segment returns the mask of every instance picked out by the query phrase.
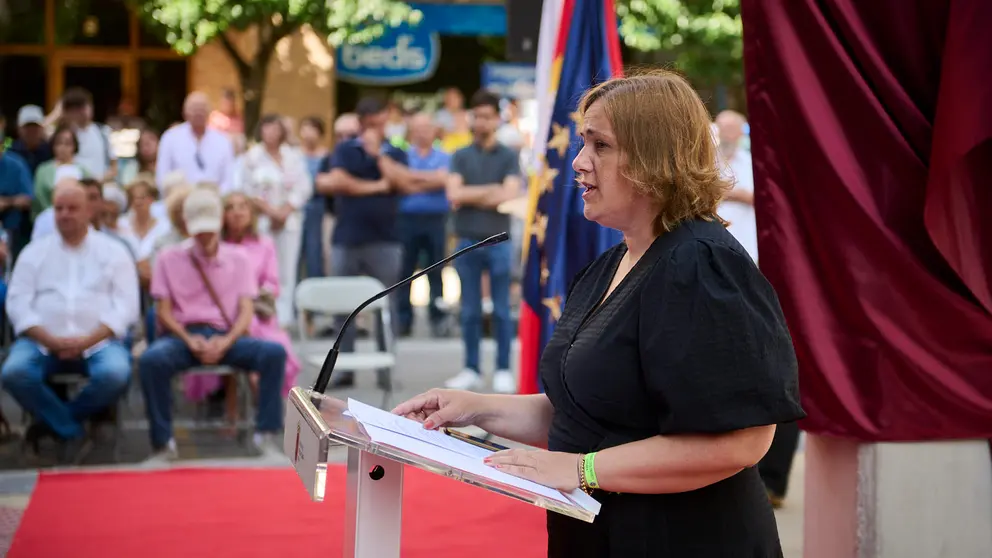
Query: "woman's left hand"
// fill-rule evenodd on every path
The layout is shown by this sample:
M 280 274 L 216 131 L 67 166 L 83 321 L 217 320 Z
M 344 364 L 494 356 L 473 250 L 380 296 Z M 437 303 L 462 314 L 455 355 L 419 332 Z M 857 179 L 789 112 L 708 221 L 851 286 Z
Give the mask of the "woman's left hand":
M 484 460 L 486 464 L 506 473 L 566 492 L 579 488 L 578 462 L 581 456 L 577 454 L 539 450 L 510 449 L 495 453 Z

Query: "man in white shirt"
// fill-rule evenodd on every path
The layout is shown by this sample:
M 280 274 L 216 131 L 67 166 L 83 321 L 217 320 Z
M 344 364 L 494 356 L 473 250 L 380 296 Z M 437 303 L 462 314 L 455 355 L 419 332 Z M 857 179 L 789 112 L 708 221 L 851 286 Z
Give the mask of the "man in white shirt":
M 231 189 L 235 155 L 231 141 L 226 135 L 207 126 L 210 112 L 210 104 L 206 94 L 199 92 L 192 92 L 187 98 L 184 104 L 184 117 L 186 122 L 170 129 L 162 135 L 159 145 L 156 167 L 156 183 L 165 186 L 167 176 L 175 171 L 181 171 L 186 180 L 191 184 L 206 182 L 217 184 L 223 194 Z M 169 194 L 163 189 L 163 198 Z
M 82 424 L 89 417 L 111 405 L 128 385 L 131 368 L 130 354 L 120 341 L 139 317 L 139 293 L 137 273 L 133 262 L 122 243 L 90 228 L 91 207 L 79 183 L 64 182 L 55 187 L 54 204 L 58 233 L 30 243 L 22 252 L 14 267 L 7 294 L 7 312 L 17 337 L 0 372 L 3 387 L 37 421 L 25 438 L 30 442 L 51 433 L 64 442 L 70 456 L 77 462 L 89 445 Z M 64 403 L 46 383 L 48 375 L 70 364 L 80 364 L 88 377 L 88 383 L 74 400 Z
M 745 249 L 754 261 L 758 261 L 757 233 L 754 206 L 754 190 L 751 154 L 739 146 L 744 133 L 745 117 L 739 113 L 730 110 L 719 113 L 716 119 L 716 125 L 718 132 L 718 146 L 720 167 L 724 177 L 733 182 L 734 186 L 719 206 L 717 211 L 719 216 L 730 222 L 729 230 Z
M 101 230 L 110 237 L 120 242 L 126 242 L 115 233 L 104 229 L 99 219 L 99 211 L 103 204 L 103 187 L 97 180 L 89 178 L 77 179 L 67 176 L 56 180 L 56 187 L 63 184 L 75 184 L 81 186 L 85 194 L 87 202 L 92 209 L 90 226 L 96 230 Z M 36 217 L 30 241 L 34 242 L 57 232 L 56 219 L 56 209 L 52 206 L 47 208 Z
M 63 119 L 75 130 L 79 148 L 74 160 L 88 171 L 90 175 L 101 181 L 112 180 L 117 176 L 117 158 L 112 148 L 109 127 L 93 122 L 92 95 L 84 89 L 77 87 L 67 89 L 62 98 Z

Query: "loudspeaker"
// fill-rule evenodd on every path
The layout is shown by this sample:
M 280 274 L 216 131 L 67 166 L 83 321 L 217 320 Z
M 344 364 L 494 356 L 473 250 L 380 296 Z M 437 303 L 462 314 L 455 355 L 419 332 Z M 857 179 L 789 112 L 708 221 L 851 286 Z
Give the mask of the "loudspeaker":
M 507 16 L 506 55 L 509 62 L 536 63 L 543 1 L 539 0 L 505 0 L 505 5 Z

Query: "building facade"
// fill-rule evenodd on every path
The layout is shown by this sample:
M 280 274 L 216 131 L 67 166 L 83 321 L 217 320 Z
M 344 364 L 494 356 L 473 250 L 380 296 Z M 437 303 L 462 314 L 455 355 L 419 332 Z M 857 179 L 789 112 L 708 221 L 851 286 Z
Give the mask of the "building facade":
M 183 98 L 191 90 L 204 90 L 216 101 L 224 88 L 240 89 L 234 66 L 221 47 L 213 43 L 204 46 L 191 57 L 182 57 L 146 30 L 122 0 L 94 0 L 71 12 L 65 9 L 65 3 L 54 0 L 6 0 L 6 21 L 0 34 L 0 106 L 10 127 L 18 108 L 26 104 L 37 104 L 49 111 L 54 109 L 63 91 L 69 86 L 81 86 L 93 93 L 95 118 L 103 122 L 113 116 L 141 115 L 159 130 L 180 119 Z M 312 114 L 332 118 L 334 101 L 333 53 L 323 40 L 307 29 L 282 40 L 272 58 L 263 111 L 275 111 L 296 117 Z M 246 53 L 254 46 L 251 32 L 233 36 L 235 44 Z
M 163 129 L 181 119 L 182 100 L 189 91 L 202 90 L 217 102 L 225 88 L 241 91 L 234 65 L 220 43 L 208 43 L 190 57 L 181 56 L 143 26 L 138 17 L 127 8 L 124 0 L 87 0 L 68 10 L 65 2 L 53 0 L 0 0 L 0 109 L 7 120 L 7 132 L 11 134 L 18 107 L 35 103 L 52 112 L 66 87 L 81 86 L 93 93 L 95 118 L 104 122 L 114 116 L 142 116 L 153 128 Z M 417 33 L 437 34 L 450 52 L 445 63 L 418 81 L 407 81 L 384 88 L 380 83 L 337 80 L 336 67 L 340 59 L 321 36 L 305 28 L 280 41 L 272 58 L 261 112 L 275 112 L 298 119 L 314 114 L 330 121 L 339 110 L 349 110 L 357 96 L 407 87 L 419 92 L 436 91 L 446 86 L 458 86 L 468 92 L 480 83 L 475 67 L 501 56 L 499 43 L 507 22 L 501 1 L 450 4 L 443 2 L 411 2 L 426 13 Z M 228 36 L 243 54 L 250 54 L 255 44 L 252 31 Z M 480 40 L 467 59 L 464 46 L 479 36 L 495 37 L 495 47 Z M 395 35 L 371 47 L 389 49 Z M 343 87 L 344 98 L 337 97 Z

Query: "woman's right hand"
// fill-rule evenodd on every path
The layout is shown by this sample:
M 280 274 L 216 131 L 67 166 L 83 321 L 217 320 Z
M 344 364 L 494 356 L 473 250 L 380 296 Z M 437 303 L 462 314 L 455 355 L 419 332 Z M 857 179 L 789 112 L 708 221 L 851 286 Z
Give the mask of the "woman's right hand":
M 393 409 L 392 413 L 423 423 L 426 429 L 436 429 L 443 426 L 454 427 L 475 426 L 482 415 L 485 395 L 468 391 L 444 389 L 433 389 L 410 399 Z

